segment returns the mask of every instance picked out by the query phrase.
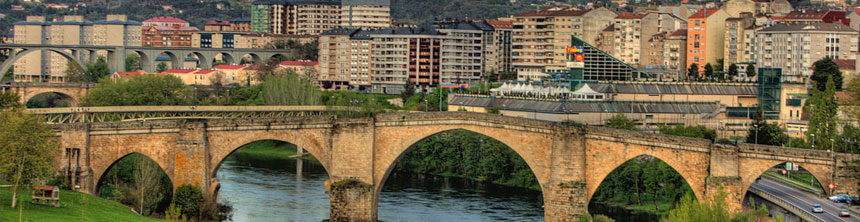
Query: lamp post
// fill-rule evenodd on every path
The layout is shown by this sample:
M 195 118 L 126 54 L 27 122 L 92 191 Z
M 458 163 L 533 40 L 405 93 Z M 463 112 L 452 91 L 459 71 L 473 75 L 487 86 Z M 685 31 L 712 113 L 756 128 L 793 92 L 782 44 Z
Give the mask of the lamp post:
M 757 142 L 758 136 L 758 125 L 756 124 L 754 124 L 755 132 L 756 132 L 755 135 L 755 144 L 758 144 L 758 140 Z

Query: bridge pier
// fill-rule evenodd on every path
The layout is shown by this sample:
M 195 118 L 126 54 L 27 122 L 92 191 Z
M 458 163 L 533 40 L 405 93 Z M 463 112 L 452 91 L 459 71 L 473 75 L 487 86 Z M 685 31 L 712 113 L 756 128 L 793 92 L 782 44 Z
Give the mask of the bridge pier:
M 173 183 L 175 189 L 182 185 L 189 184 L 198 186 L 203 191 L 208 191 L 210 195 L 214 193 L 214 189 L 210 189 L 211 178 L 209 178 L 208 170 L 209 150 L 207 139 L 206 120 L 186 120 L 181 125 L 179 131 L 179 139 L 176 143 L 176 151 L 174 152 Z
M 349 178 L 337 181 L 327 180 L 325 184 L 330 197 L 330 221 L 335 222 L 373 222 L 377 221 L 377 204 L 375 199 L 379 194 L 373 185 L 365 183 L 359 180 L 352 178 Z

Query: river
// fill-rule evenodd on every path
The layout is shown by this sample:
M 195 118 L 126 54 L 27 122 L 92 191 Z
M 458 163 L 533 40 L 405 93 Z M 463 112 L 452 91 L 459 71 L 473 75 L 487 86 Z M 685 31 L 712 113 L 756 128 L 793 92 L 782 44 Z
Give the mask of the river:
M 379 199 L 378 213 L 379 220 L 388 222 L 405 221 L 543 221 L 542 197 L 540 192 L 531 190 L 470 181 L 458 178 L 409 174 L 405 173 L 392 173 L 386 181 Z M 221 186 L 218 198 L 219 202 L 233 205 L 233 221 L 321 221 L 329 217 L 329 198 L 324 187 L 324 181 L 328 179 L 325 171 L 322 166 L 309 161 L 291 160 L 272 162 L 253 161 L 232 157 L 223 163 L 216 174 Z M 618 219 L 617 222 L 634 221 L 643 221 L 643 217 L 631 217 L 631 213 L 624 209 L 592 204 L 591 209 Z

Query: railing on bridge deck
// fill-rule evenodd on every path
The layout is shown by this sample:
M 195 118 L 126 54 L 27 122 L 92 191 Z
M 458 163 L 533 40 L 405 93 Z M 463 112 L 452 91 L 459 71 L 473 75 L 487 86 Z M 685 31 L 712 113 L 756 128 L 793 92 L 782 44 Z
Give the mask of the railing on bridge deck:
M 67 123 L 100 122 L 158 119 L 198 119 L 202 118 L 209 119 L 236 118 L 271 118 L 316 115 L 322 115 L 335 112 L 350 112 L 361 111 L 357 108 L 338 106 L 119 106 L 115 107 L 80 107 L 28 109 L 27 112 L 38 115 L 45 115 L 48 123 Z
M 787 201 L 783 200 L 782 198 L 772 194 L 765 192 L 754 187 L 750 186 L 748 189 L 748 191 L 757 195 L 764 199 L 773 203 L 792 213 L 792 214 L 796 215 L 806 221 L 824 221 L 817 217 L 807 210 L 802 209 L 796 206 L 791 204 Z

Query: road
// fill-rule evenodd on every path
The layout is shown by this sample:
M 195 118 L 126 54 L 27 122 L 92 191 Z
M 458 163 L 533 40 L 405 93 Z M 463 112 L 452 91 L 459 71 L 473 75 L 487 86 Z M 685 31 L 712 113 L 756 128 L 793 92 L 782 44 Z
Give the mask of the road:
M 764 177 L 750 186 L 782 198 L 791 204 L 805 210 L 812 211 L 812 204 L 821 204 L 824 211 L 823 213 L 814 213 L 813 215 L 824 221 L 831 222 L 843 222 L 856 221 L 860 222 L 860 218 L 854 215 L 850 217 L 840 217 L 838 216 L 840 212 L 844 207 L 826 199 L 827 198 L 820 198 L 816 196 L 773 181 Z

